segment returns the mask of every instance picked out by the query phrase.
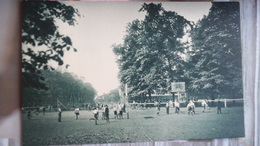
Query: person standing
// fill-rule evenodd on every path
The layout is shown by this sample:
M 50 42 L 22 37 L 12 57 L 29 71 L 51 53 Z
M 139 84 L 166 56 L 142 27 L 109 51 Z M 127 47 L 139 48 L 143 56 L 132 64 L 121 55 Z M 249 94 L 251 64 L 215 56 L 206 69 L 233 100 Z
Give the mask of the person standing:
M 157 115 L 159 115 L 160 111 L 160 100 L 158 103 L 158 100 L 155 104 L 157 107 Z
M 217 114 L 222 114 L 221 109 L 221 103 L 220 99 L 218 99 L 217 104 Z
M 169 114 L 169 101 L 167 101 L 166 104 L 166 114 Z
M 123 119 L 123 115 L 122 106 L 119 102 L 118 104 L 118 118 Z
M 61 112 L 62 114 L 61 108 L 58 108 L 58 122 L 61 122 Z
M 97 106 L 93 111 L 95 123 L 96 126 L 97 124 L 98 117 L 99 115 L 99 111 Z
M 108 105 L 105 105 L 105 116 L 106 122 L 109 122 L 109 110 Z
M 180 104 L 176 99 L 174 104 L 175 106 L 175 113 L 178 113 L 179 115 L 180 108 Z
M 192 99 L 191 101 L 190 99 L 190 101 L 192 107 L 192 111 L 194 115 L 195 113 L 195 104 Z
M 193 111 L 193 105 L 191 101 L 190 100 L 187 106 L 188 114 L 189 116 L 190 114 L 193 115 L 194 114 Z
M 202 108 L 203 106 L 203 111 L 201 112 L 204 112 L 206 108 L 209 110 L 209 108 L 208 104 L 207 99 L 205 99 L 201 102 Z
M 36 111 L 36 115 L 40 114 L 39 113 L 39 109 L 40 109 L 38 105 L 37 104 Z
M 42 107 L 43 115 L 45 115 L 45 106 Z
M 173 107 L 173 101 L 171 99 L 169 102 L 169 105 L 172 109 Z
M 206 99 L 202 100 L 201 104 L 203 108 L 203 111 L 201 112 L 204 112 L 206 108 L 206 104 L 207 104 L 205 100 Z
M 30 108 L 27 112 L 27 116 L 28 120 L 30 120 L 32 115 L 31 112 Z
M 114 114 L 114 119 L 117 119 L 118 118 L 117 109 L 116 107 L 113 108 Z
M 76 116 L 76 120 L 78 120 L 78 117 L 80 113 L 79 112 L 79 108 L 76 108 L 74 111 L 74 112 Z

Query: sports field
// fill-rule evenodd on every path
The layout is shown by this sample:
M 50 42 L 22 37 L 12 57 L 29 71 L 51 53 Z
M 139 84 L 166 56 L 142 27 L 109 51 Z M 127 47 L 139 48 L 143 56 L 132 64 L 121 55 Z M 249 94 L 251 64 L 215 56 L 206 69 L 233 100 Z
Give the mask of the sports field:
M 81 110 L 78 120 L 75 120 L 75 115 L 73 111 L 64 111 L 62 114 L 62 122 L 58 122 L 58 112 L 46 112 L 44 116 L 41 112 L 38 116 L 34 114 L 31 120 L 27 119 L 26 114 L 23 115 L 23 145 L 34 145 L 83 144 L 108 143 L 142 142 L 149 141 L 181 140 L 194 139 L 230 138 L 237 137 L 244 137 L 244 126 L 243 107 L 233 107 L 231 108 L 222 108 L 222 114 L 217 114 L 216 108 L 212 108 L 203 113 L 201 108 L 196 108 L 196 115 L 188 115 L 186 108 L 181 108 L 180 113 L 178 114 L 174 113 L 174 108 L 170 108 L 170 114 L 167 116 L 165 108 L 161 108 L 159 116 L 156 114 L 157 110 L 156 108 L 146 109 L 129 109 L 129 119 L 126 118 L 126 114 L 124 115 L 124 119 L 112 119 L 114 118 L 112 110 L 110 112 L 110 122 L 108 123 L 100 118 L 98 121 L 98 125 L 95 125 L 93 120 L 89 119 L 94 117 L 91 111 Z

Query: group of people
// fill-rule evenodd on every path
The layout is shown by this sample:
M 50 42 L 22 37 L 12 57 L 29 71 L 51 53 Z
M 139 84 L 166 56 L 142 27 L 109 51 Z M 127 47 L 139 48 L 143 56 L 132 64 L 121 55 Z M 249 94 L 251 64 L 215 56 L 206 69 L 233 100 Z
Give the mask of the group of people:
M 175 107 L 175 113 L 179 114 L 180 108 L 180 104 L 177 100 L 174 102 L 173 103 L 170 99 L 170 101 L 167 101 L 165 107 L 166 105 L 166 114 L 169 114 L 170 108 L 171 107 Z M 161 103 L 160 101 L 155 101 L 155 103 L 154 104 L 157 109 L 157 115 L 161 114 L 160 113 Z
M 122 104 L 120 103 L 116 104 L 118 105 L 113 106 L 112 110 L 113 108 L 114 119 L 123 119 L 123 113 L 126 112 L 126 106 L 123 102 Z M 105 121 L 109 122 L 109 109 L 108 105 L 105 105 L 102 109 L 102 120 L 107 120 Z M 93 112 L 94 116 L 95 124 L 97 124 L 97 122 L 99 115 L 100 111 L 98 107 L 94 109 Z
M 34 109 L 36 110 L 30 109 L 28 109 L 26 113 L 28 121 L 29 120 L 30 120 L 32 116 L 32 115 L 34 112 L 37 116 L 40 112 L 41 109 L 42 112 L 44 116 L 45 114 L 45 110 L 46 112 L 45 106 L 40 107 L 38 106 Z
M 95 124 L 97 124 L 98 116 L 99 118 L 99 113 L 102 113 L 101 118 L 107 122 L 109 122 L 109 109 L 108 105 L 103 106 L 103 104 L 100 108 L 100 106 L 96 106 L 92 111 L 94 116 L 93 120 L 95 120 Z M 123 119 L 123 113 L 126 112 L 126 105 L 123 103 L 119 103 L 112 107 L 111 109 L 113 109 L 114 119 Z M 170 100 L 168 101 L 167 101 L 165 106 L 166 108 L 166 114 L 169 114 L 170 111 L 170 107 L 174 108 L 175 106 L 175 113 L 179 114 L 180 110 L 180 104 L 177 99 L 174 102 Z M 191 100 L 189 100 L 187 104 L 187 109 L 188 115 L 192 115 L 195 114 L 195 105 L 193 101 Z M 208 100 L 206 99 L 205 99 L 201 101 L 201 106 L 203 107 L 203 111 L 201 112 L 205 112 L 206 108 L 207 109 L 211 110 L 208 104 Z M 161 107 L 161 102 L 157 100 L 157 101 L 154 102 L 154 105 L 157 109 L 157 115 L 161 114 L 160 113 Z M 78 120 L 80 113 L 80 109 L 78 108 L 77 107 L 74 111 L 76 120 Z M 218 100 L 217 105 L 217 114 L 221 114 L 221 104 L 220 100 Z M 58 108 L 58 122 L 61 122 L 61 117 L 62 113 L 61 108 Z M 27 112 L 27 118 L 30 119 L 31 119 L 32 113 L 31 109 L 30 111 L 29 109 Z M 45 113 L 45 107 L 43 107 L 42 110 L 43 116 Z M 37 107 L 36 113 L 38 116 L 39 111 Z
M 102 120 L 106 120 L 106 122 L 109 122 L 109 109 L 108 105 L 104 105 L 106 106 L 103 106 L 102 113 Z M 97 106 L 95 109 L 94 107 L 93 114 L 94 116 L 93 120 L 95 121 L 95 125 L 97 125 L 97 121 L 99 117 L 99 109 Z M 90 121 L 92 119 L 91 117 Z
M 178 100 L 174 100 L 176 101 L 174 102 L 170 100 L 171 101 L 166 101 L 165 105 L 166 109 L 166 114 L 169 114 L 170 108 L 171 107 L 175 107 L 175 113 L 179 114 L 180 110 L 180 102 L 179 104 Z M 195 106 L 196 108 L 194 101 L 192 100 L 188 100 L 187 105 L 187 111 L 188 115 L 192 115 L 195 114 Z M 203 111 L 201 112 L 205 112 L 206 109 L 210 110 L 210 108 L 208 104 L 208 100 L 207 99 L 203 99 L 205 100 L 202 100 L 201 105 L 203 107 Z M 161 102 L 159 101 L 155 101 L 154 105 L 157 109 L 157 115 L 161 114 L 160 113 L 161 106 Z M 217 114 L 221 114 L 221 104 L 219 100 L 217 103 Z
M 95 122 L 95 124 L 97 124 L 97 120 L 99 120 L 99 117 L 100 115 L 102 120 L 106 120 L 106 122 L 109 122 L 109 109 L 108 105 L 102 106 L 104 105 L 99 106 L 100 104 L 97 105 L 97 106 L 93 108 L 92 112 L 94 117 L 92 118 L 90 118 L 90 120 L 94 120 Z M 124 103 L 119 103 L 113 107 L 114 119 L 123 119 L 123 113 L 126 112 L 126 107 Z M 80 116 L 79 109 L 79 108 L 76 108 L 74 111 L 76 118 L 77 121 L 78 119 L 79 114 Z M 62 109 L 58 108 L 58 121 L 61 122 L 61 110 Z

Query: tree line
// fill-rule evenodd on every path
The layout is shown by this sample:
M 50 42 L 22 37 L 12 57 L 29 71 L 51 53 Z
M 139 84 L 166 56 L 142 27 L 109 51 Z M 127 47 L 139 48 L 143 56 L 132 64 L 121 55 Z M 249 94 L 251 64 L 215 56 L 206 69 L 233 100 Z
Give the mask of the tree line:
M 84 106 L 85 103 L 94 103 L 94 97 L 95 97 L 97 93 L 90 83 L 83 82 L 83 79 L 72 73 L 58 71 L 58 70 L 51 71 L 49 70 L 44 70 L 43 69 L 42 74 L 44 78 L 44 82 L 45 86 L 49 89 L 45 90 L 39 90 L 35 88 L 29 87 L 24 87 L 23 90 L 23 106 L 27 107 L 34 106 L 40 106 L 45 105 L 45 106 L 49 105 L 53 106 L 57 106 L 57 100 L 62 103 L 67 107 L 79 107 Z
M 74 106 L 77 104 L 86 102 L 91 103 L 96 95 L 96 91 L 90 83 L 86 83 L 80 78 L 74 74 L 57 70 L 52 65 L 51 67 L 50 62 L 55 63 L 59 66 L 62 66 L 67 69 L 69 65 L 64 63 L 63 58 L 66 52 L 72 50 L 77 53 L 77 49 L 73 47 L 73 43 L 69 36 L 60 33 L 56 22 L 59 20 L 71 26 L 77 25 L 76 18 L 81 16 L 76 8 L 60 2 L 43 2 L 23 1 L 22 6 L 22 88 L 22 96 L 23 106 L 39 106 L 46 105 L 57 106 L 57 100 L 58 100 L 68 106 Z
M 113 45 L 113 50 L 118 59 L 117 62 L 120 70 L 119 77 L 122 84 L 128 84 L 129 88 L 129 95 L 133 97 L 137 96 L 141 97 L 146 96 L 151 97 L 152 93 L 163 94 L 171 92 L 171 82 L 185 82 L 186 86 L 186 92 L 190 95 L 205 97 L 209 97 L 213 99 L 221 97 L 230 98 L 242 98 L 242 74 L 241 55 L 240 32 L 240 26 L 239 3 L 221 3 L 213 2 L 208 14 L 196 23 L 189 21 L 182 16 L 173 11 L 166 11 L 163 7 L 161 3 L 144 3 L 139 11 L 146 13 L 144 20 L 135 20 L 129 23 L 126 29 L 126 33 L 122 44 L 117 44 Z

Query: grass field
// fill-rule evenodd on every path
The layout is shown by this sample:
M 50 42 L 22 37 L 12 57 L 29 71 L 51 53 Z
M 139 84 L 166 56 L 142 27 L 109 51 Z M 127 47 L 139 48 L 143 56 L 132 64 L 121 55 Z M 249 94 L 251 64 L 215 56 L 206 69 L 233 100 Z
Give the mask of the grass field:
M 23 115 L 23 145 L 34 145 L 83 144 L 108 143 L 142 142 L 149 141 L 183 140 L 192 139 L 201 139 L 224 138 L 244 137 L 244 126 L 243 107 L 233 107 L 231 108 L 222 108 L 222 114 L 217 114 L 215 107 L 202 113 L 202 108 L 196 108 L 196 114 L 192 116 L 187 114 L 186 108 L 181 108 L 180 114 L 174 114 L 174 108 L 170 109 L 170 115 L 166 114 L 165 108 L 161 108 L 160 116 L 156 115 L 157 110 L 154 108 L 142 110 L 141 109 L 129 110 L 129 120 L 124 115 L 124 119 L 111 119 L 114 117 L 111 109 L 110 114 L 110 122 L 108 123 L 104 120 L 99 120 L 97 125 L 95 125 L 93 120 L 88 120 L 93 117 L 92 111 L 80 110 L 79 120 L 75 120 L 75 115 L 73 111 L 64 111 L 62 114 L 62 122 L 58 122 L 58 112 L 48 112 L 43 115 L 42 114 L 36 115 L 34 114 L 31 120 L 26 119 L 26 114 Z

